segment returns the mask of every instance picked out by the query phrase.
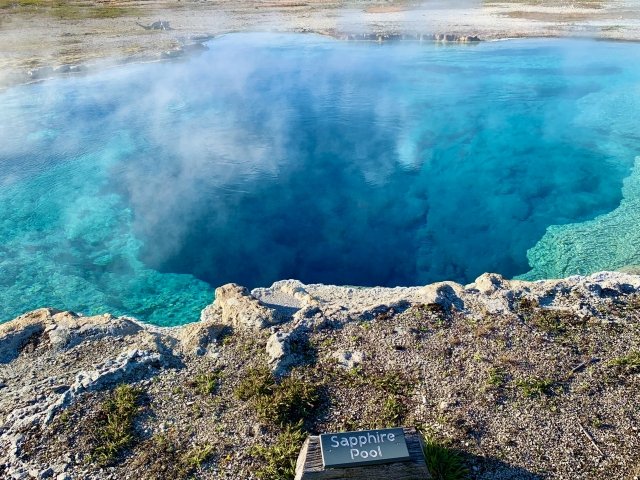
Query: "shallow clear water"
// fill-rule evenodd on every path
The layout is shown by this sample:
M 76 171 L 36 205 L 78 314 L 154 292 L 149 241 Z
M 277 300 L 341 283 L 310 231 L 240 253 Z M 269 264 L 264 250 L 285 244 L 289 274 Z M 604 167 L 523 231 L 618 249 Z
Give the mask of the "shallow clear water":
M 640 264 L 640 234 L 635 232 L 640 218 L 640 189 L 632 167 L 640 151 L 640 70 L 639 45 L 567 40 L 524 40 L 466 45 L 343 43 L 314 36 L 236 33 L 211 41 L 208 53 L 180 62 L 125 66 L 83 77 L 63 78 L 0 92 L 0 321 L 44 305 L 90 313 L 129 314 L 160 325 L 179 324 L 198 319 L 199 310 L 212 300 L 213 287 L 232 281 L 254 288 L 287 277 L 309 282 L 367 285 L 416 285 L 441 280 L 468 282 L 484 271 L 539 279 Z

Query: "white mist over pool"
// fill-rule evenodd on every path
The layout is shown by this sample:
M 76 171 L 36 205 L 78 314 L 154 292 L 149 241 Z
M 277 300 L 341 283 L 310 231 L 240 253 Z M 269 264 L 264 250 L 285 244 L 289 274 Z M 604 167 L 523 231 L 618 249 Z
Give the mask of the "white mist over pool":
M 622 186 L 640 152 L 637 122 L 640 109 L 640 71 L 638 45 L 570 40 L 525 40 L 467 45 L 346 43 L 307 35 L 233 34 L 209 42 L 210 51 L 181 62 L 125 66 L 112 70 L 13 88 L 0 94 L 0 321 L 46 305 L 88 313 L 128 314 L 163 326 L 193 321 L 212 297 L 214 287 L 229 282 L 262 287 L 282 278 L 297 278 L 304 282 L 365 285 L 416 285 L 441 280 L 470 281 L 485 271 L 536 278 L 562 276 L 640 263 L 635 180 L 629 176 L 622 207 Z

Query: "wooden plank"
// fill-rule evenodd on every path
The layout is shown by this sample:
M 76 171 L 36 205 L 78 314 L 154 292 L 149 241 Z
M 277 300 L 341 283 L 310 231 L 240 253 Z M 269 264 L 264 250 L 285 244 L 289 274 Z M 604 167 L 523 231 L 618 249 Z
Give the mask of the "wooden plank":
M 297 461 L 295 480 L 337 480 L 341 479 L 352 480 L 427 480 L 432 478 L 427 468 L 423 452 L 421 436 L 415 428 L 403 428 L 411 460 L 402 462 L 345 468 L 330 468 L 325 470 L 323 466 L 320 444 L 318 436 L 311 436 L 307 438 L 302 448 Z

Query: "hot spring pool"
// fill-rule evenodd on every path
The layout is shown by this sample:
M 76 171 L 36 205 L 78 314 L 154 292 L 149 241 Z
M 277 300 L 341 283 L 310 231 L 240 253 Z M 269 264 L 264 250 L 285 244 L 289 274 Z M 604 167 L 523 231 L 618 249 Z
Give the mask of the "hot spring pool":
M 196 320 L 201 309 L 211 301 L 214 287 L 230 281 L 254 288 L 288 277 L 311 283 L 397 286 L 444 280 L 467 282 L 486 271 L 533 279 L 556 277 L 640 264 L 640 164 L 633 168 L 640 151 L 640 45 L 572 40 L 519 40 L 471 45 L 345 43 L 315 36 L 235 33 L 209 42 L 210 51 L 186 61 L 125 66 L 80 77 L 61 78 L 0 92 L 0 322 L 43 305 L 89 313 L 128 314 L 164 326 Z

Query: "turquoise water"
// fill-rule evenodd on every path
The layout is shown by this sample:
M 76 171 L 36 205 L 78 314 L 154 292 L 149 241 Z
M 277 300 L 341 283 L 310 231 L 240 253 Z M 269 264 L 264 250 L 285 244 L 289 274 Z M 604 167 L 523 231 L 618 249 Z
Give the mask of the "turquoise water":
M 633 169 L 640 147 L 640 45 L 570 40 L 518 40 L 470 45 L 344 43 L 311 35 L 233 34 L 209 42 L 209 51 L 185 61 L 125 66 L 81 77 L 69 77 L 10 89 L 0 94 L 0 322 L 43 305 L 89 313 L 129 314 L 156 324 L 171 325 L 197 320 L 200 310 L 213 299 L 213 287 L 232 281 L 251 287 L 267 285 L 278 279 L 296 278 L 308 283 L 372 285 L 413 285 L 442 280 L 468 282 L 487 270 L 530 279 L 555 277 L 640 264 L 640 167 Z

